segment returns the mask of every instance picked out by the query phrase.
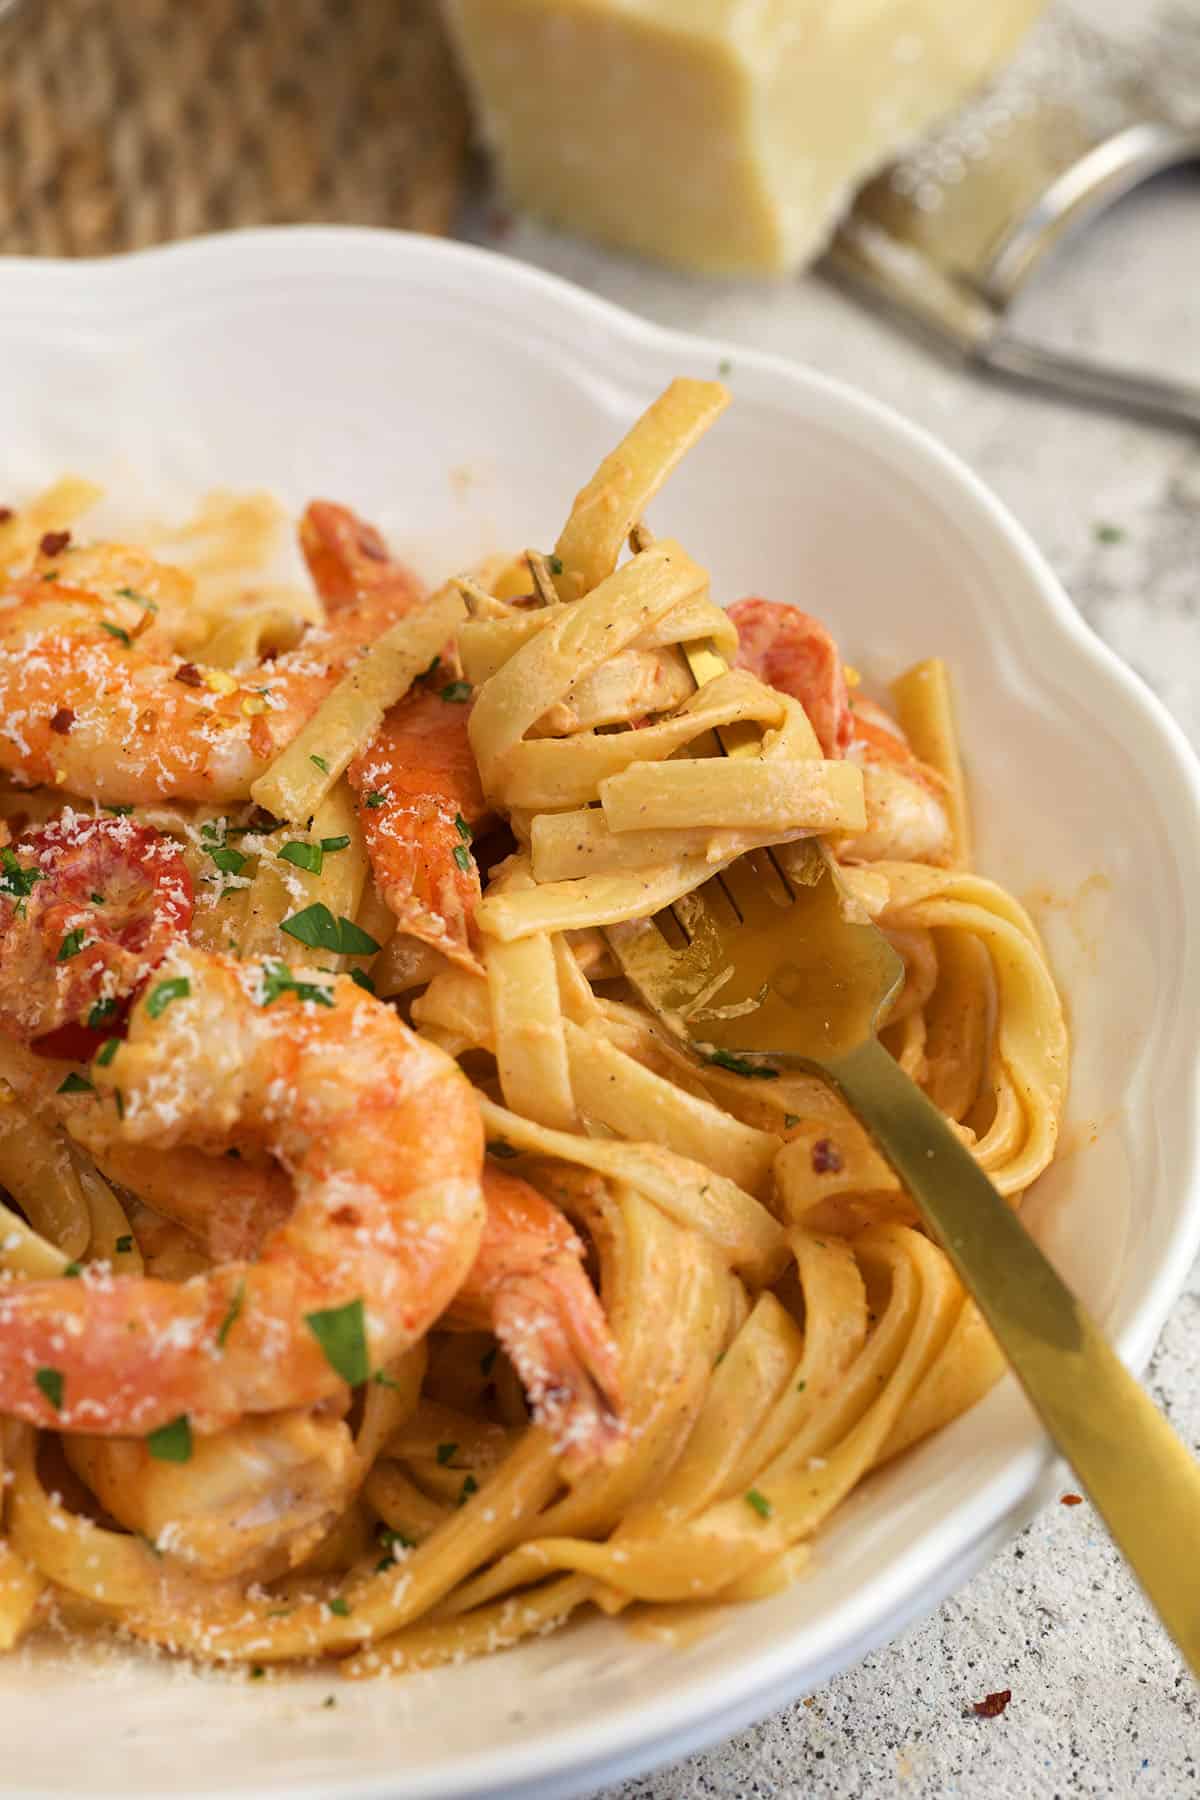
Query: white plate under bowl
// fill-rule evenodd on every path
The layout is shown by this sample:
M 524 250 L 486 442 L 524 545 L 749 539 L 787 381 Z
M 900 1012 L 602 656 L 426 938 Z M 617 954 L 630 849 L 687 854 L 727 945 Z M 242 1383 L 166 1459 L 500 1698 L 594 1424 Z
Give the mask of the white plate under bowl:
M 1064 1151 L 1034 1197 L 1042 1239 L 1133 1366 L 1144 1362 L 1200 1238 L 1196 1021 L 1200 1011 L 1200 779 L 1183 739 L 1151 696 L 1083 626 L 1032 543 L 962 465 L 887 410 L 817 374 L 738 350 L 730 379 L 736 403 L 656 502 L 652 519 L 711 567 L 719 598 L 757 592 L 798 602 L 830 622 L 850 658 L 877 681 L 934 652 L 953 670 L 978 821 L 978 865 L 1036 904 L 1070 1005 L 1076 1052 Z M 97 264 L 7 262 L 0 288 L 0 393 L 7 502 L 66 469 L 112 484 L 115 515 L 178 509 L 214 485 L 274 488 L 292 508 L 316 494 L 342 498 L 381 523 L 398 551 L 440 576 L 495 548 L 551 543 L 576 488 L 651 397 L 675 374 L 717 375 L 722 347 L 658 330 L 557 281 L 476 250 L 382 232 L 307 229 L 231 236 Z M 327 1674 L 253 1683 L 118 1651 L 24 1652 L 0 1662 L 0 1794 L 502 1797 L 574 1795 L 722 1736 L 844 1668 L 958 1585 L 1026 1516 L 1050 1467 L 1045 1443 L 1011 1380 L 973 1411 L 859 1490 L 820 1539 L 810 1578 L 682 1651 L 640 1641 L 600 1618 L 478 1664 L 356 1687 Z

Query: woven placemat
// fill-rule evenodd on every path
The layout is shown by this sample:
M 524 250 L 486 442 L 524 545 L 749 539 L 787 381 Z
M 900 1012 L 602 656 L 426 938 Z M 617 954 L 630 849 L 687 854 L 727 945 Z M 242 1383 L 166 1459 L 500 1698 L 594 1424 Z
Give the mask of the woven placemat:
M 437 16 L 437 0 L 28 0 L 0 18 L 0 252 L 94 256 L 238 225 L 335 220 L 445 232 L 454 218 L 465 173 L 468 123 L 465 102 Z

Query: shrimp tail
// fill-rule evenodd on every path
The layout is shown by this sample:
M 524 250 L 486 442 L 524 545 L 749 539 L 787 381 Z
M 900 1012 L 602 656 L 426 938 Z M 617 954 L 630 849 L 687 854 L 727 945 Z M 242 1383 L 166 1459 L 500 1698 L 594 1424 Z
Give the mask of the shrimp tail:
M 300 546 L 317 592 L 331 612 L 369 597 L 387 594 L 394 602 L 397 618 L 420 601 L 423 589 L 409 568 L 393 559 L 379 531 L 342 504 L 317 499 L 307 505 L 299 526 Z
M 516 1369 L 536 1422 L 549 1432 L 569 1474 L 578 1473 L 595 1463 L 615 1461 L 624 1442 L 619 1371 L 605 1316 L 577 1260 L 562 1256 L 546 1263 L 540 1270 L 512 1276 L 495 1292 L 492 1307 L 492 1325 L 496 1338 Z
M 605 1313 L 583 1266 L 584 1246 L 562 1213 L 525 1181 L 489 1167 L 483 1177 L 487 1216 L 476 1260 L 449 1310 L 449 1324 L 492 1330 L 517 1372 L 536 1422 L 550 1433 L 570 1479 L 596 1463 L 616 1461 L 625 1443 L 619 1357 Z

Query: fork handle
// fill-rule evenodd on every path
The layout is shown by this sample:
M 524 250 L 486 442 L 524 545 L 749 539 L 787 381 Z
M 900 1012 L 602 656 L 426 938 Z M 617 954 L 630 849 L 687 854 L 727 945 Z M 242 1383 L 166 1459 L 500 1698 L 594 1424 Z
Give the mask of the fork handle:
M 1054 1442 L 1073 1468 L 1195 1675 L 1200 1671 L 1200 1465 L 1123 1364 L 1011 1209 L 940 1114 L 873 1036 L 847 1055 L 822 1067 L 903 1182 L 979 1307 Z

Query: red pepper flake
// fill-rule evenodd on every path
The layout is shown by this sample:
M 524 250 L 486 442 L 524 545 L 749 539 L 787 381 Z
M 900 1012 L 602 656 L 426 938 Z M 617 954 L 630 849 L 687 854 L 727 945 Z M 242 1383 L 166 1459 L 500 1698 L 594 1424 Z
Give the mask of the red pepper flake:
M 57 710 L 51 718 L 49 723 L 51 731 L 59 735 L 68 735 L 72 728 L 76 716 L 73 710 L 67 707 L 62 707 Z
M 1012 1693 L 1009 1688 L 988 1694 L 983 1700 L 973 1703 L 972 1710 L 974 1714 L 982 1718 L 994 1718 L 1002 1715 L 1011 1701 Z
M 842 1171 L 844 1164 L 842 1155 L 835 1144 L 828 1138 L 821 1138 L 814 1143 L 811 1154 L 811 1162 L 813 1170 L 816 1174 L 837 1173 Z
M 1083 1497 L 1076 1493 L 1071 1492 L 1065 1494 L 1060 1497 L 1060 1503 L 1065 1506 L 1071 1507 L 1079 1505 L 1083 1503 Z
M 8 523 L 14 516 L 14 509 L 9 506 L 0 506 L 0 524 Z
M 47 557 L 56 557 L 66 550 L 70 542 L 71 534 L 68 529 L 58 531 L 48 531 L 43 534 L 39 542 L 40 551 Z
M 174 679 L 189 687 L 196 688 L 203 688 L 205 684 L 203 675 L 198 667 L 189 661 L 180 665 L 175 672 Z

